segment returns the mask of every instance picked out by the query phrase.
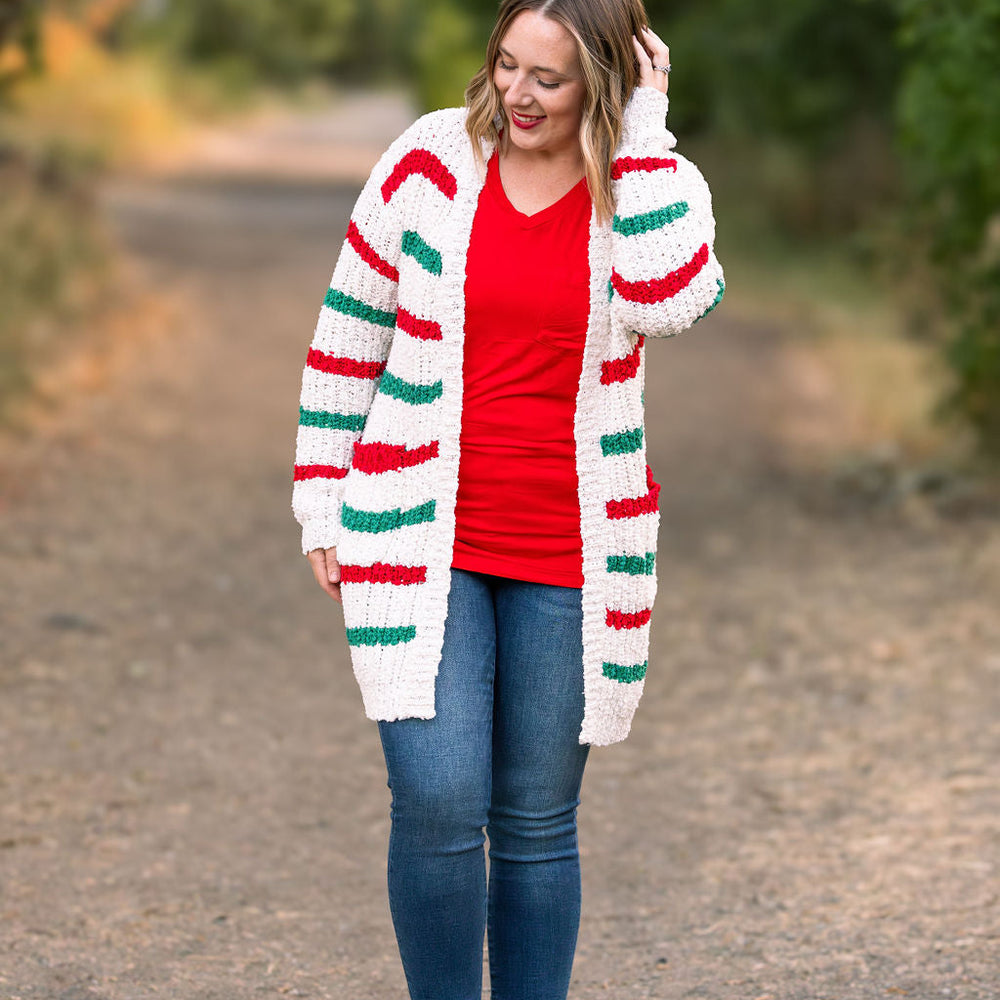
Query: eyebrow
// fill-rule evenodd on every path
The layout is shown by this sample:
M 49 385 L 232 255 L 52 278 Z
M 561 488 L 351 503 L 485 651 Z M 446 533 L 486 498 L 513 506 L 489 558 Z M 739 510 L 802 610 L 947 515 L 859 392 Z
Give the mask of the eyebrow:
M 536 66 L 532 68 L 532 72 L 542 72 L 549 73 L 556 76 L 568 79 L 568 75 L 559 71 L 546 67 Z M 514 59 L 512 53 L 500 46 L 498 46 L 498 51 L 503 55 L 509 59 Z

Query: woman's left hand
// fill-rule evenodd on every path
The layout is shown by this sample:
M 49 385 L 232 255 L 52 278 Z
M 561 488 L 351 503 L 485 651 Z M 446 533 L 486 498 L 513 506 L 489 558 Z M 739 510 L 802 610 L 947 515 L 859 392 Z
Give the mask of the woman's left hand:
M 640 77 L 638 85 L 652 87 L 664 93 L 668 90 L 669 70 L 669 47 L 647 26 L 641 40 L 633 36 L 633 43 L 638 61 Z

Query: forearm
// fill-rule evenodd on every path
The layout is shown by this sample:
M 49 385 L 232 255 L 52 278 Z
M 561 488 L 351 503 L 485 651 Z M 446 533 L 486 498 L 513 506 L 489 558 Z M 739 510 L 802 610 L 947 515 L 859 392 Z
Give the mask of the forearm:
M 354 447 L 361 435 L 392 344 L 397 313 L 401 225 L 380 191 L 389 171 L 399 155 L 402 138 L 379 161 L 356 204 L 338 260 L 322 304 L 303 370 L 296 449 L 292 509 L 303 530 L 303 552 L 336 546 L 339 536 L 343 486 L 351 465 Z
M 613 171 L 616 206 L 612 243 L 612 271 L 610 289 L 612 321 L 616 328 L 645 336 L 671 336 L 691 326 L 718 302 L 724 288 L 722 269 L 714 253 L 715 226 L 710 191 L 696 165 L 673 151 L 676 140 L 664 125 L 668 102 L 666 95 L 645 86 L 637 89 L 626 110 L 624 131 Z

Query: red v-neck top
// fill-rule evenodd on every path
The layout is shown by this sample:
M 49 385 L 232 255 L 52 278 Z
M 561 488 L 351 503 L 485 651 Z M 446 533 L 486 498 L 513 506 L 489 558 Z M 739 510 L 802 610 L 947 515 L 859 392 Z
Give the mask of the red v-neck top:
M 585 179 L 552 205 L 530 216 L 520 212 L 509 202 L 500 180 L 498 156 L 492 155 L 473 223 L 467 260 L 465 298 L 464 390 L 453 567 L 517 579 L 573 587 L 583 586 L 579 499 L 575 456 L 574 413 L 589 315 L 589 229 L 592 207 Z

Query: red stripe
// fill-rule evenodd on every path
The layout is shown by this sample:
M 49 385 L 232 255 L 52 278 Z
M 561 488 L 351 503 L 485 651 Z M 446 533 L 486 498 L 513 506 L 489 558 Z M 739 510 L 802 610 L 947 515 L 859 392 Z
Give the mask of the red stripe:
M 607 385 L 626 381 L 637 376 L 641 358 L 641 349 L 644 343 L 644 337 L 639 336 L 636 346 L 627 357 L 602 362 L 601 384 Z
M 381 188 L 383 199 L 386 204 L 405 180 L 413 174 L 421 174 L 438 187 L 448 198 L 453 200 L 457 192 L 457 182 L 453 174 L 436 155 L 426 149 L 414 149 L 405 154 L 397 164 Z
M 608 519 L 621 519 L 634 517 L 658 511 L 658 498 L 661 486 L 653 480 L 651 468 L 647 465 L 647 485 L 650 491 L 642 496 L 620 500 L 611 500 L 606 503 L 606 511 Z
M 426 582 L 427 566 L 393 565 L 377 562 L 369 566 L 353 565 L 341 565 L 341 583 L 387 583 L 397 585 L 412 585 Z
M 439 456 L 439 441 L 433 441 L 412 450 L 400 445 L 393 445 L 377 442 L 362 444 L 358 443 L 354 445 L 353 467 L 367 474 L 375 474 L 390 471 L 395 471 L 419 465 Z
M 351 220 L 347 232 L 347 239 L 360 257 L 376 272 L 398 283 L 399 279 L 399 271 L 377 253 L 374 249 L 363 237 L 353 220 Z
M 386 362 L 366 362 L 353 359 L 333 356 L 314 348 L 310 348 L 307 357 L 307 366 L 321 372 L 359 378 L 372 379 L 378 379 L 386 368 Z
M 649 157 L 641 158 L 625 157 L 614 160 L 611 175 L 614 180 L 620 179 L 625 173 L 634 172 L 651 172 L 661 169 L 668 169 L 676 172 L 677 166 L 677 159 Z
M 296 465 L 294 469 L 294 481 L 304 481 L 318 478 L 327 479 L 341 479 L 347 476 L 349 469 L 326 465 Z
M 613 269 L 611 280 L 614 288 L 625 300 L 650 304 L 659 302 L 674 296 L 684 289 L 706 264 L 709 258 L 709 248 L 705 242 L 690 261 L 662 278 L 643 281 L 626 281 Z
M 629 613 L 613 610 L 607 609 L 606 625 L 619 630 L 639 628 L 647 624 L 651 617 L 651 609 L 646 609 L 633 613 Z
M 418 339 L 438 341 L 442 339 L 441 325 L 436 322 L 416 317 L 404 309 L 400 308 L 397 313 L 397 326 L 403 331 Z

